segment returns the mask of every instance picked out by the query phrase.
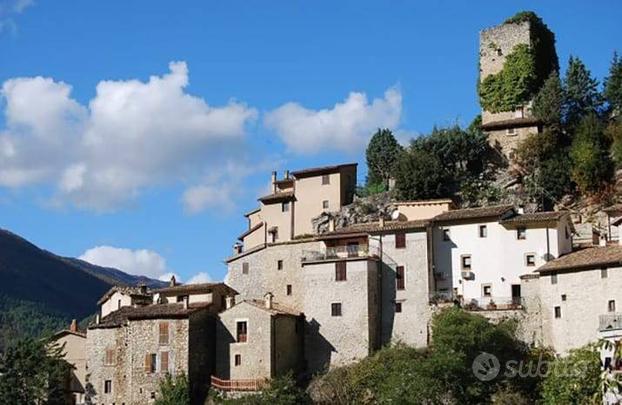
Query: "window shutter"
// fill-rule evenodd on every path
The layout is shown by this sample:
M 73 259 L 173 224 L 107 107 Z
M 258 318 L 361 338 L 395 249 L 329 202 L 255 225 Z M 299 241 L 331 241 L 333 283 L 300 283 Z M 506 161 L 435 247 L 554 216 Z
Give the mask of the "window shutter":
M 145 356 L 145 371 L 146 373 L 150 373 L 151 372 L 152 364 L 152 358 L 151 354 L 147 353 Z
M 162 344 L 168 344 L 169 342 L 169 326 L 168 322 L 163 322 L 159 324 L 159 343 Z
M 168 372 L 169 366 L 169 353 L 167 352 L 161 352 L 160 355 L 161 355 L 160 362 L 160 372 L 165 373 L 163 372 Z

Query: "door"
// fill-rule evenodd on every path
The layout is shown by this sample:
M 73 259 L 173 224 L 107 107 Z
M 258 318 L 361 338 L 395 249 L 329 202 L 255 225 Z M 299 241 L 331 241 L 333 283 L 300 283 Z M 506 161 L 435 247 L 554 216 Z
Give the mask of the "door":
M 515 284 L 511 286 L 512 292 L 512 303 L 516 305 L 520 305 L 521 303 L 521 286 Z

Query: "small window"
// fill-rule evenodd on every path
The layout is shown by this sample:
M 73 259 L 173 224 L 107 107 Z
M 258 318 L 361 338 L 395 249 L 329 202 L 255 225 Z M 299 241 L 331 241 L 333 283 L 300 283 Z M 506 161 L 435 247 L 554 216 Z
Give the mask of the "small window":
M 148 373 L 155 373 L 156 371 L 157 355 L 154 353 L 149 353 L 145 355 L 145 372 Z
M 405 233 L 401 232 L 395 234 L 395 248 L 397 249 L 401 249 L 406 247 L 406 237 Z
M 169 368 L 169 353 L 165 351 L 160 353 L 160 373 L 164 373 L 168 372 Z
M 119 310 L 121 307 L 121 301 L 119 298 L 118 303 L 118 305 L 117 306 Z
M 292 294 L 292 285 L 290 284 L 289 283 L 286 287 L 286 295 L 291 296 Z
M 525 240 L 526 238 L 526 228 L 524 227 L 518 227 L 517 230 L 517 239 L 520 240 Z
M 480 225 L 479 228 L 479 237 L 482 238 L 486 238 L 487 236 L 487 225 Z
M 169 343 L 169 323 L 167 322 L 163 322 L 159 323 L 159 344 L 162 345 L 168 345 Z
M 238 320 L 236 329 L 237 331 L 237 336 L 236 341 L 240 343 L 244 343 L 247 342 L 247 322 L 245 321 L 239 321 Z
M 558 280 L 558 275 L 556 273 L 552 273 L 554 274 L 551 274 L 551 284 L 557 284 Z
M 616 309 L 615 300 L 609 300 L 608 303 L 608 312 L 616 312 Z
M 502 56 L 503 54 L 502 50 L 501 48 L 497 48 L 497 56 Z
M 114 349 L 106 349 L 105 354 L 104 365 L 107 366 L 111 366 L 115 364 L 114 353 Z
M 273 243 L 277 241 L 279 238 L 278 227 L 275 227 L 273 231 L 271 233 L 272 237 L 272 241 Z
M 486 285 L 482 285 L 482 293 L 483 297 L 491 297 L 492 295 L 492 286 L 489 284 L 484 284 Z
M 396 289 L 399 290 L 403 290 L 405 289 L 404 270 L 404 266 L 397 266 L 396 269 Z
M 278 260 L 277 263 L 277 270 L 283 270 L 283 260 Z
M 555 308 L 554 306 L 554 312 L 555 318 L 561 318 L 562 316 L 561 312 L 561 308 L 560 306 L 556 306 Z
M 108 394 L 112 393 L 112 380 L 105 380 L 104 385 L 104 393 Z
M 323 210 L 324 209 L 329 209 L 329 202 L 328 200 L 324 200 L 322 203 Z
M 288 212 L 289 210 L 289 202 L 283 202 L 281 205 L 282 212 Z
M 608 277 L 608 269 L 606 268 L 601 268 L 601 278 L 603 278 L 603 279 Z
M 339 262 L 335 262 L 335 281 L 346 281 L 347 279 L 347 263 L 344 261 L 337 261 Z
M 249 264 L 248 262 L 244 262 L 242 265 L 242 273 L 246 275 L 247 274 L 249 273 Z
M 322 185 L 329 185 L 330 183 L 330 175 L 322 175 Z
M 331 306 L 331 315 L 334 317 L 338 317 L 342 316 L 342 307 L 341 303 L 332 303 Z
M 463 255 L 462 257 L 461 255 L 462 269 L 465 270 L 470 270 L 471 268 L 471 255 Z
M 402 303 L 400 302 L 396 302 L 395 305 L 395 312 L 397 313 L 401 313 L 402 311 Z
M 450 241 L 450 230 L 448 229 L 443 229 L 442 232 L 442 237 L 443 241 Z
M 567 295 L 566 294 L 562 294 L 561 297 L 561 299 L 564 303 L 567 299 Z
M 236 366 L 240 366 L 241 364 L 241 356 L 240 354 L 236 354 L 234 357 L 234 365 Z
M 531 253 L 525 255 L 525 262 L 526 266 L 532 267 L 536 265 L 536 261 L 535 254 L 531 254 Z

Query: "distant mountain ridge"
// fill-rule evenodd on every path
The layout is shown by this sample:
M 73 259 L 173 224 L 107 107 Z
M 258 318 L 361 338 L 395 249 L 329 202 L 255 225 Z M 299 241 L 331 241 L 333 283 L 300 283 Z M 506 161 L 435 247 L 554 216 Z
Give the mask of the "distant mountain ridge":
M 13 340 L 25 334 L 30 335 L 37 334 L 39 327 L 46 329 L 58 323 L 74 319 L 82 319 L 96 312 L 97 308 L 96 301 L 113 285 L 136 285 L 142 283 L 152 287 L 162 286 L 166 283 L 145 277 L 130 275 L 117 269 L 97 266 L 78 259 L 62 257 L 40 248 L 23 238 L 7 230 L 0 228 L 0 331 L 0 352 L 6 340 Z M 47 322 L 38 322 L 37 314 Z

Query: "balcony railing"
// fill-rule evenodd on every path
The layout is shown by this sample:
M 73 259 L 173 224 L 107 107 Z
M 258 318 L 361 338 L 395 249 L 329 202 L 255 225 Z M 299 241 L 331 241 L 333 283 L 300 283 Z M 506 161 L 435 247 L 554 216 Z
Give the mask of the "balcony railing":
M 302 261 L 315 261 L 326 260 L 341 259 L 363 257 L 378 256 L 378 249 L 364 245 L 352 245 L 348 246 L 327 247 L 318 251 L 312 251 L 306 250 L 302 252 Z
M 599 316 L 599 330 L 603 331 L 606 330 L 611 330 L 622 329 L 622 313 L 612 313 Z
M 211 376 L 211 386 L 220 390 L 228 392 L 231 391 L 258 391 L 264 388 L 269 382 L 265 379 L 250 379 L 228 380 L 221 379 L 215 376 Z
M 524 307 L 523 297 L 501 297 L 493 296 L 491 297 L 480 297 L 463 303 L 463 307 L 468 310 L 478 311 L 479 310 L 504 310 L 523 309 Z

